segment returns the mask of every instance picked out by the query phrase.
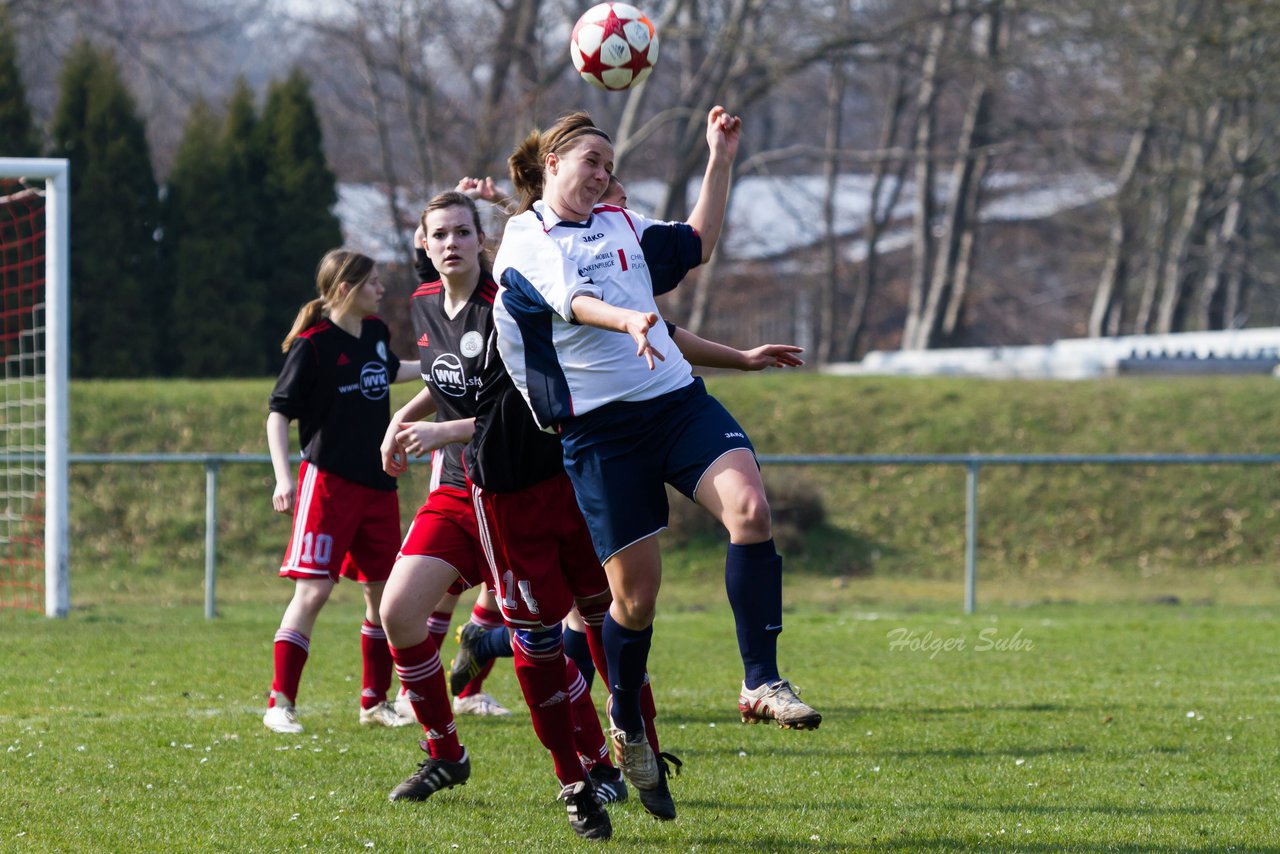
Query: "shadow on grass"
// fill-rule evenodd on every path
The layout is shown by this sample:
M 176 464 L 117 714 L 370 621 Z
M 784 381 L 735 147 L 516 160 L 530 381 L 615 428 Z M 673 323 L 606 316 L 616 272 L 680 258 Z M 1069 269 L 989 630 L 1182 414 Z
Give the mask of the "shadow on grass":
M 1028 758 L 1035 757 L 1065 755 L 1082 755 L 1090 752 L 1087 748 L 1077 745 L 1070 746 L 1012 747 L 1003 747 L 987 750 L 968 748 L 947 748 L 876 751 L 876 756 L 883 756 L 905 758 L 930 758 L 964 759 L 994 757 Z
M 1229 844 L 1208 844 L 1200 846 L 1190 845 L 1180 842 L 1175 848 L 1162 844 L 1114 843 L 1080 844 L 1043 843 L 1036 844 L 1014 839 L 1007 842 L 993 843 L 1000 847 L 1029 852 L 1063 852 L 1167 852 L 1171 850 L 1193 854 L 1197 852 L 1247 852 L 1251 854 L 1278 854 L 1280 846 L 1248 846 Z M 869 850 L 948 851 L 970 850 L 977 844 L 981 844 L 977 840 L 945 837 L 939 838 L 924 838 L 908 835 L 893 839 L 879 840 L 874 837 L 866 843 Z M 787 847 L 801 848 L 812 847 L 802 842 L 792 840 Z

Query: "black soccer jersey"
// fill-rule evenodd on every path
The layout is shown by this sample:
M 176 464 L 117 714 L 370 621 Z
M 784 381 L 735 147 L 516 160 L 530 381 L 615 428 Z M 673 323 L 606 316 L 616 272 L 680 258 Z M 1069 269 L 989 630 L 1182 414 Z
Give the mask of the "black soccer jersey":
M 364 318 L 360 338 L 355 338 L 325 318 L 299 335 L 291 346 L 269 401 L 269 409 L 297 422 L 303 458 L 315 466 L 349 480 L 377 489 L 395 490 L 397 481 L 382 470 L 380 446 L 390 420 L 390 386 L 401 364 L 390 348 L 390 331 L 381 319 L 372 316 Z
M 437 280 L 420 286 L 412 296 L 410 312 L 419 351 L 423 379 L 431 389 L 437 408 L 436 421 L 449 421 L 470 418 L 476 415 L 477 397 L 483 382 L 481 372 L 486 342 L 492 331 L 492 306 L 498 286 L 484 273 L 467 303 L 452 318 L 446 314 L 444 304 L 445 292 L 443 283 Z M 439 483 L 466 489 L 466 477 L 461 460 L 462 444 L 451 444 L 441 449 L 442 466 Z
M 541 482 L 564 471 L 560 436 L 541 430 L 498 354 L 495 331 L 486 342 L 484 369 L 476 416 L 476 431 L 465 452 L 467 474 L 475 484 L 485 491 L 500 493 L 514 492 Z

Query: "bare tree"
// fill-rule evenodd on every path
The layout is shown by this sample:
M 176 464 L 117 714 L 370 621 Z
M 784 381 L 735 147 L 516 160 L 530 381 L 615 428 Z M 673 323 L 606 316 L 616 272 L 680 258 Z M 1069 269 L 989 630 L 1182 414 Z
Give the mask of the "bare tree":
M 902 337 L 902 349 L 919 349 L 923 348 L 921 329 L 928 292 L 934 247 L 932 232 L 935 206 L 935 167 L 933 156 L 936 121 L 936 103 L 939 94 L 942 57 L 947 44 L 955 8 L 955 0 L 939 0 L 939 14 L 929 32 L 916 98 L 916 115 L 914 137 L 915 210 L 913 223 L 912 268 L 906 316 Z

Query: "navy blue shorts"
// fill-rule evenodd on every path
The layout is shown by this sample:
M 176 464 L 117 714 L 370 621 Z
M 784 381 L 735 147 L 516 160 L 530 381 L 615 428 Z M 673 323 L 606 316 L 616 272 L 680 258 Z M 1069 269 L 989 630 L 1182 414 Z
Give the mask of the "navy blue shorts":
M 726 453 L 738 449 L 755 450 L 741 426 L 718 401 L 707 393 L 702 379 L 696 377 L 690 385 L 647 401 L 611 403 L 564 423 L 561 436 L 566 467 L 601 563 L 628 546 L 667 527 L 669 510 L 665 485 L 669 484 L 692 500 L 704 473 Z

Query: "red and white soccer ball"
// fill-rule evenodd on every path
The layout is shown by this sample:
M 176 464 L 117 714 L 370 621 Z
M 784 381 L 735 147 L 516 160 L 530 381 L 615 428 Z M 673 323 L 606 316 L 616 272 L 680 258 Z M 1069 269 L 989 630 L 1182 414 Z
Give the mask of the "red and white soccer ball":
M 659 40 L 651 20 L 635 7 L 622 2 L 605 2 L 592 7 L 583 14 L 573 28 L 570 44 L 572 62 L 582 77 L 597 87 L 612 91 L 624 90 L 643 82 L 651 72 L 658 56 Z

